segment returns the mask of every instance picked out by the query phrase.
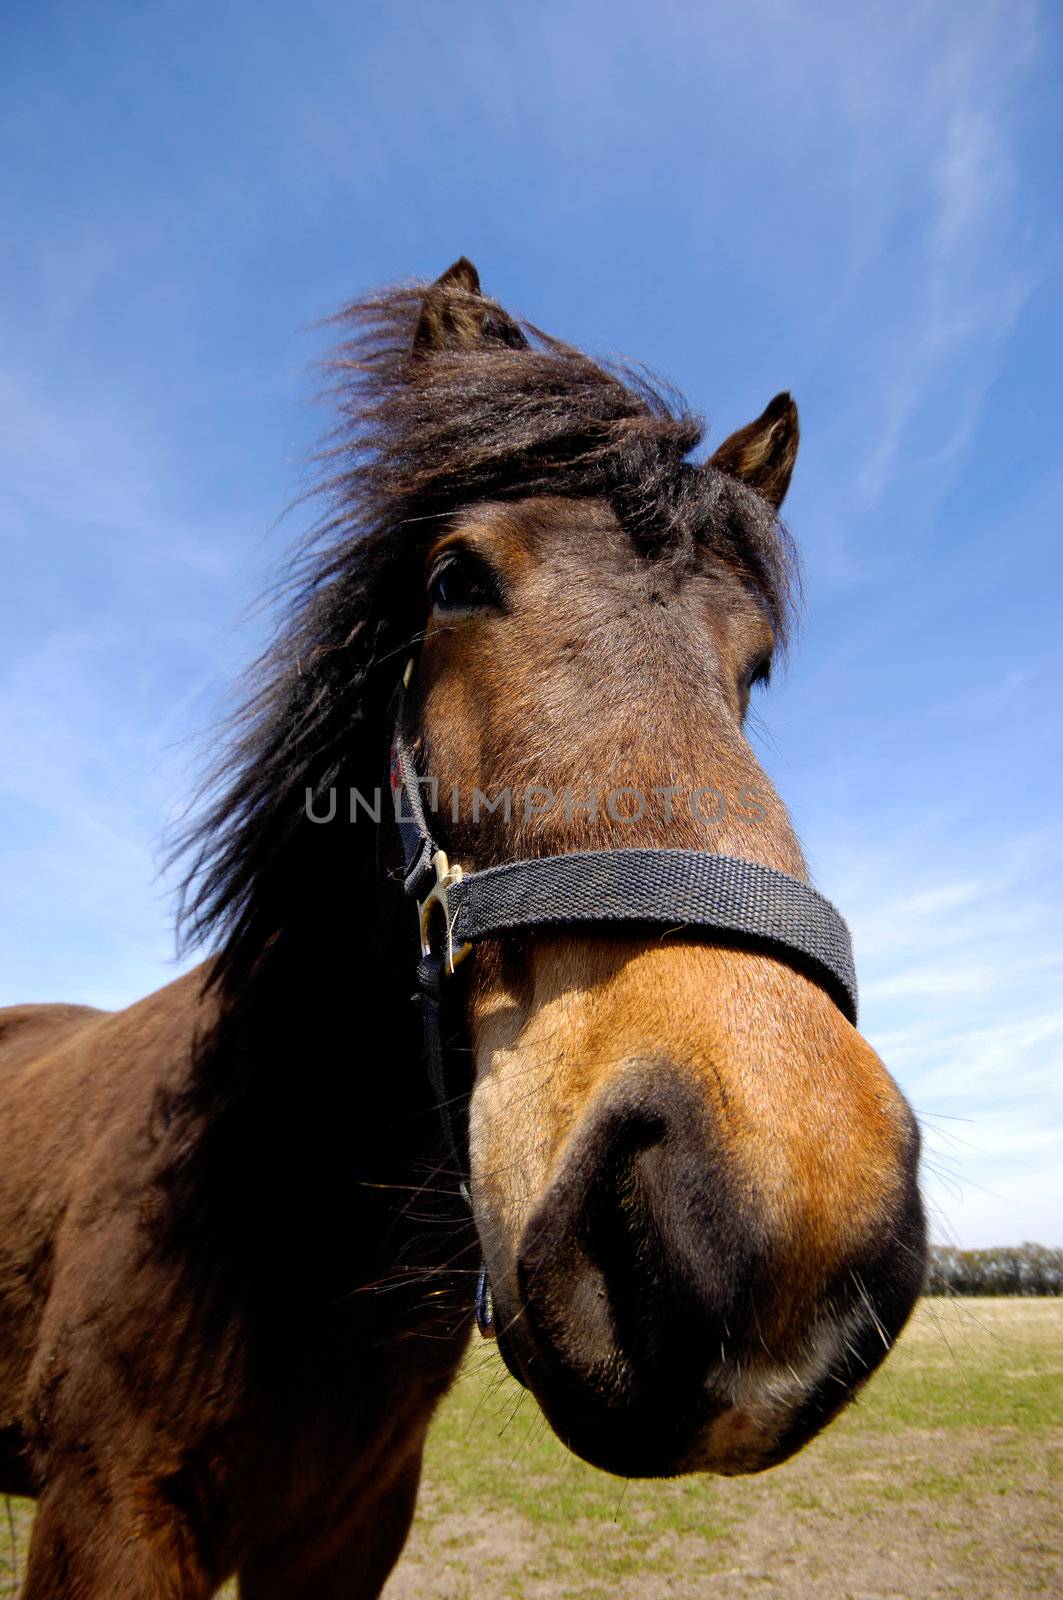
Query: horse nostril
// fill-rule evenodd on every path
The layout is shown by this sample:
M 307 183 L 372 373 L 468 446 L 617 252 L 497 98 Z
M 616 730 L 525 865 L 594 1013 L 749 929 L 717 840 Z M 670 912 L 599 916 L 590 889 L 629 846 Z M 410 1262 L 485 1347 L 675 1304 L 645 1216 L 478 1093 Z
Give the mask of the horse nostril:
M 535 1336 L 573 1372 L 652 1390 L 702 1383 L 713 1351 L 718 1352 L 736 1318 L 736 1300 L 746 1294 L 754 1272 L 747 1241 L 758 1231 L 743 1223 L 741 1199 L 734 1190 L 702 1101 L 676 1072 L 655 1062 L 650 1070 L 631 1069 L 591 1124 L 526 1226 L 518 1258 L 518 1277 L 526 1316 Z
M 593 1176 L 575 1231 L 588 1258 L 606 1277 L 621 1281 L 630 1275 L 634 1280 L 656 1276 L 659 1269 L 658 1252 L 653 1248 L 656 1226 L 652 1203 L 653 1183 L 652 1165 L 666 1159 L 661 1153 L 667 1137 L 667 1124 L 659 1115 L 625 1122 L 617 1130 Z

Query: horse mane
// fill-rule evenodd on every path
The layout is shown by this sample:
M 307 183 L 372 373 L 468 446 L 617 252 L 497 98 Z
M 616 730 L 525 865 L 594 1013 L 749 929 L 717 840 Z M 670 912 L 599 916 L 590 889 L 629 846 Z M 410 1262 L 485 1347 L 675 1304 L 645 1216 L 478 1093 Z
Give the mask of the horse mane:
M 211 980 L 231 995 L 299 928 L 321 927 L 323 898 L 335 888 L 337 848 L 355 851 L 373 829 L 325 829 L 306 821 L 304 795 L 357 784 L 366 793 L 382 779 L 390 737 L 385 714 L 403 662 L 424 628 L 424 553 L 448 515 L 469 504 L 542 494 L 607 500 L 646 560 L 685 560 L 708 548 L 758 594 L 780 639 L 790 617 L 793 554 L 786 532 L 766 502 L 726 474 L 689 460 L 705 428 L 676 392 L 639 368 L 599 360 L 542 332 L 448 275 L 438 283 L 396 286 L 351 303 L 332 318 L 342 337 L 326 368 L 339 420 L 319 456 L 321 517 L 300 548 L 282 587 L 283 614 L 274 642 L 253 666 L 221 761 L 203 786 L 200 818 L 177 840 L 171 859 L 187 860 L 177 918 L 182 947 L 214 947 Z M 478 329 L 475 340 L 425 339 L 427 325 Z

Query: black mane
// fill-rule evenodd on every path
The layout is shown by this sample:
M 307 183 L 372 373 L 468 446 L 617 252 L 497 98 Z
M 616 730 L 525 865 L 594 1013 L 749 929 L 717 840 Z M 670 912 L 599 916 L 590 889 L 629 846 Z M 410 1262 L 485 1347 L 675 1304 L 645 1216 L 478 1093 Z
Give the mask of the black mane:
M 635 368 L 602 363 L 510 316 L 494 302 L 457 284 L 393 288 L 354 303 L 333 319 L 345 335 L 328 366 L 340 421 L 321 455 L 324 514 L 300 555 L 286 589 L 286 615 L 274 644 L 253 668 L 247 699 L 234 719 L 231 745 L 208 785 L 203 817 L 177 845 L 192 860 L 182 892 L 179 925 L 186 945 L 207 942 L 219 951 L 213 974 L 228 990 L 244 981 L 270 949 L 319 917 L 328 830 L 305 822 L 304 791 L 355 784 L 367 791 L 380 781 L 387 754 L 386 709 L 404 658 L 424 625 L 423 555 L 446 515 L 472 503 L 541 493 L 608 500 L 643 559 L 679 559 L 709 548 L 758 593 L 780 638 L 786 634 L 793 567 L 788 538 L 769 506 L 735 479 L 689 460 L 705 429 L 676 393 Z M 430 312 L 449 327 L 478 328 L 472 343 L 424 340 L 425 318 Z

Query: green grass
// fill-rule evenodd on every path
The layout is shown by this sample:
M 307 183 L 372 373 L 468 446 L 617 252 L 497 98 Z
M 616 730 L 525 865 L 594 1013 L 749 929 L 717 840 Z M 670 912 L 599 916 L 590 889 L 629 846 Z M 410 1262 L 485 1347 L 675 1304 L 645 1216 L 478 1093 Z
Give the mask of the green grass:
M 1004 1595 L 1044 1592 L 1060 1549 L 1058 1520 L 1053 1530 L 1063 1437 L 1063 1302 L 998 1300 L 924 1301 L 895 1352 L 850 1411 L 792 1462 L 752 1479 L 692 1478 L 663 1483 L 621 1483 L 573 1459 L 546 1428 L 533 1402 L 507 1377 L 490 1349 L 476 1349 L 432 1430 L 418 1523 L 404 1563 L 387 1591 L 397 1597 L 473 1594 L 487 1576 L 494 1591 L 519 1600 L 539 1594 L 613 1595 L 623 1580 L 639 1595 L 706 1592 L 816 1594 L 860 1594 L 865 1568 L 882 1576 L 893 1545 L 898 1556 L 885 1594 L 951 1593 Z M 483 1523 L 513 1532 L 484 1553 L 476 1539 Z M 838 1570 L 846 1563 L 854 1569 L 854 1587 Z
M 897 1349 L 855 1405 L 793 1461 L 755 1478 L 623 1483 L 574 1459 L 548 1430 L 532 1400 L 505 1374 L 492 1345 L 477 1344 L 432 1428 L 417 1519 L 406 1554 L 386 1590 L 387 1600 L 569 1600 L 655 1600 L 659 1596 L 782 1596 L 826 1600 L 924 1600 L 941 1595 L 983 1600 L 1063 1593 L 1063 1547 L 1059 1511 L 1063 1472 L 1063 1300 L 934 1300 L 923 1302 Z M 0 1576 L 11 1556 L 0 1517 Z M 16 1507 L 23 1549 L 29 1508 Z

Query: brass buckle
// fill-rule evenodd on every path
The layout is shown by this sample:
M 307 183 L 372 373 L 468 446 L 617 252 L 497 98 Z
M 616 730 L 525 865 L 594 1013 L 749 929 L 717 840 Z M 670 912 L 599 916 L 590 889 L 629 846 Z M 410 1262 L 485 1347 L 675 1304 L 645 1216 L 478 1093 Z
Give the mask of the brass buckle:
M 450 865 L 445 852 L 439 850 L 432 856 L 431 863 L 436 875 L 436 881 L 422 901 L 417 905 L 422 957 L 429 957 L 432 953 L 429 925 L 433 907 L 439 906 L 443 914 L 446 942 L 444 970 L 452 975 L 456 967 L 471 952 L 472 944 L 464 943 L 455 950 L 453 939 L 453 928 L 448 899 L 448 889 L 462 880 L 463 872 L 459 865 Z

